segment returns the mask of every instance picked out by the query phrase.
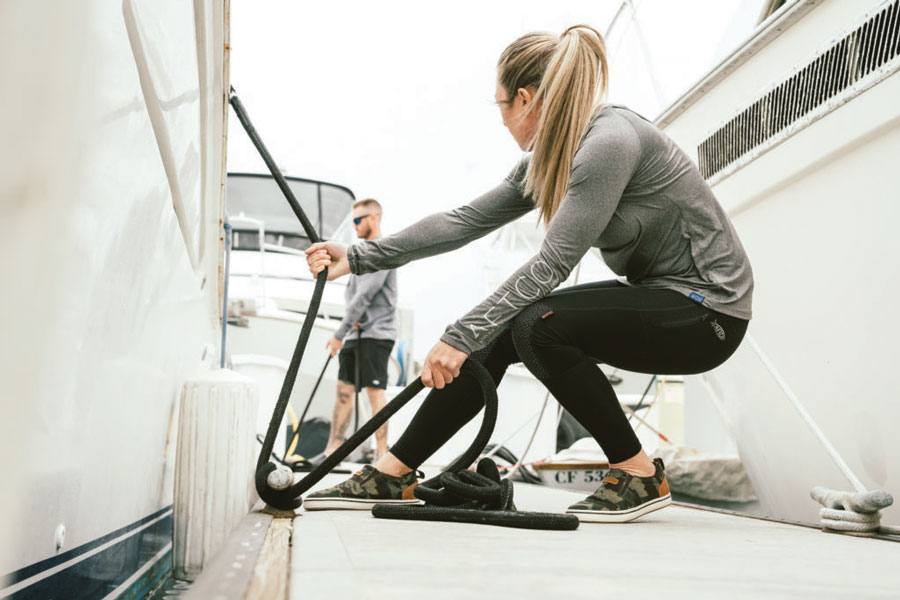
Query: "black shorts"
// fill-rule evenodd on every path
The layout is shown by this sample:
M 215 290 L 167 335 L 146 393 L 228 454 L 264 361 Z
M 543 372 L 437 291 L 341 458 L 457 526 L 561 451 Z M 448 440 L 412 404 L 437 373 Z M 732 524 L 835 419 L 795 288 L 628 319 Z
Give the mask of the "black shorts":
M 360 339 L 360 383 L 356 385 L 358 389 L 369 387 L 383 389 L 387 388 L 387 368 L 390 355 L 395 342 L 391 340 L 369 339 Z M 346 383 L 353 384 L 355 380 L 356 356 L 357 339 L 351 339 L 344 342 L 339 354 L 339 368 L 338 379 Z

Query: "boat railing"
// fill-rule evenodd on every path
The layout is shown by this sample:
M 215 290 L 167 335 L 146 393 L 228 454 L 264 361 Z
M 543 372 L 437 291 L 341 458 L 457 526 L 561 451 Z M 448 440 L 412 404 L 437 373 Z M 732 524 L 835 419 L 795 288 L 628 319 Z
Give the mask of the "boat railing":
M 265 241 L 265 228 L 264 221 L 247 216 L 243 212 L 238 215 L 229 217 L 228 219 L 234 231 L 236 223 L 242 223 L 256 227 L 258 231 L 259 241 L 259 259 L 260 263 L 259 270 L 259 289 L 263 298 L 267 297 L 265 290 L 266 267 L 265 266 L 265 251 L 267 245 Z M 225 275 L 230 277 L 230 274 Z
M 260 243 L 260 247 L 272 251 L 303 257 L 305 256 L 305 251 L 278 244 L 268 242 Z

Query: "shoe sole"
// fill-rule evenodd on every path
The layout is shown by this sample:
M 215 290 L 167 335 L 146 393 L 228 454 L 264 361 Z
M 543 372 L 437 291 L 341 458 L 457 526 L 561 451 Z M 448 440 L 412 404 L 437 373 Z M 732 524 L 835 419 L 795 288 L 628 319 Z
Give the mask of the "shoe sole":
M 402 500 L 383 500 L 340 498 L 309 498 L 302 503 L 305 510 L 370 510 L 373 506 L 382 504 L 401 505 L 418 505 L 423 503 L 419 499 Z
M 623 511 L 600 511 L 578 510 L 567 510 L 566 513 L 576 515 L 581 522 L 611 523 L 618 523 L 629 522 L 654 511 L 661 509 L 671 504 L 671 494 L 667 495 L 642 504 L 634 508 Z

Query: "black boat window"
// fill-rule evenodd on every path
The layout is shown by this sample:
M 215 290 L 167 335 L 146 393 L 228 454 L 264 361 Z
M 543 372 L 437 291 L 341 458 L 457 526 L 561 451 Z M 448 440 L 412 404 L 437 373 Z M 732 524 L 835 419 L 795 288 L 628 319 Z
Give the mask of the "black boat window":
M 268 175 L 231 173 L 227 175 L 226 196 L 226 209 L 234 230 L 234 250 L 258 250 L 260 223 L 264 230 L 267 249 L 277 251 L 278 247 L 295 250 L 304 250 L 310 243 L 297 218 L 274 179 Z M 350 190 L 334 184 L 296 178 L 286 178 L 288 184 L 313 226 L 319 229 L 319 235 L 326 239 L 330 238 L 341 223 L 349 214 L 355 198 Z

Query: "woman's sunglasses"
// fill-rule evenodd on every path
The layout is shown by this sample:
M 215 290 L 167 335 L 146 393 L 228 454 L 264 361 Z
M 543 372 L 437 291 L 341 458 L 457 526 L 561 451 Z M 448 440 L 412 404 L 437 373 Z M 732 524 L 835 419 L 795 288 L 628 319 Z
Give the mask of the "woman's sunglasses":
M 353 218 L 353 221 L 354 225 L 359 225 L 362 221 L 364 219 L 372 215 L 371 214 L 368 214 Z

